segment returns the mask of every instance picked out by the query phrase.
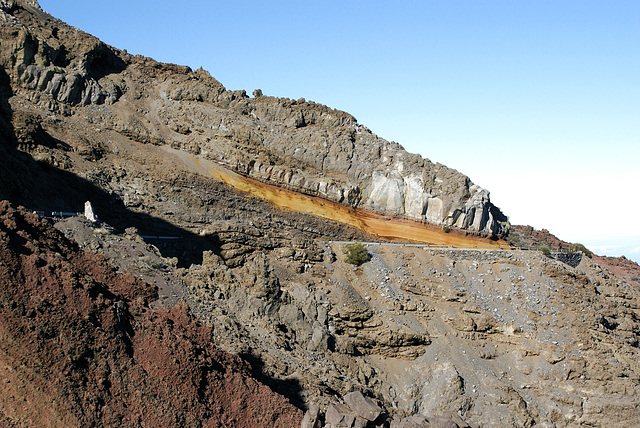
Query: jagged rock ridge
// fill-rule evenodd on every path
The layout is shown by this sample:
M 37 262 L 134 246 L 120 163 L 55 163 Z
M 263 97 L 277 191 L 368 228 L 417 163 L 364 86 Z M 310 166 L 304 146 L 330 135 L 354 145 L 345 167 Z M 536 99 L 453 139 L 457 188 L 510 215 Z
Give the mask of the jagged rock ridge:
M 205 71 L 159 63 L 109 47 L 96 39 L 48 16 L 33 2 L 2 1 L 3 46 L 0 60 L 15 87 L 33 102 L 53 112 L 72 115 L 76 106 L 105 106 L 99 115 L 90 115 L 96 127 L 112 129 L 137 140 L 158 144 L 169 144 L 197 153 L 202 153 L 249 176 L 354 206 L 489 234 L 504 234 L 508 227 L 508 220 L 490 201 L 488 191 L 475 185 L 465 176 L 452 169 L 407 152 L 399 145 L 377 137 L 350 115 L 312 102 L 262 96 L 258 91 L 255 98 L 249 98 L 244 91 L 228 91 Z

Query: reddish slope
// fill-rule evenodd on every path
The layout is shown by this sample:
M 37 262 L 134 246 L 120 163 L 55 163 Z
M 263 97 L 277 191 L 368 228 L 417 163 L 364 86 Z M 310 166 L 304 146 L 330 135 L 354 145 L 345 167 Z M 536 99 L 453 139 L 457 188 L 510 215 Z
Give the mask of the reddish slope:
M 624 256 L 618 257 L 610 257 L 593 255 L 593 257 L 596 262 L 607 269 L 616 276 L 622 278 L 630 284 L 640 287 L 640 265 L 631 260 L 628 259 Z
M 130 275 L 120 275 L 101 257 L 80 251 L 55 230 L 35 216 L 12 208 L 7 202 L 0 202 L 0 380 L 0 423 L 21 426 L 230 426 L 245 427 L 276 426 L 299 426 L 302 414 L 284 399 L 250 377 L 249 368 L 245 362 L 212 346 L 213 330 L 197 324 L 183 307 L 150 310 L 146 303 L 157 295 L 154 288 Z

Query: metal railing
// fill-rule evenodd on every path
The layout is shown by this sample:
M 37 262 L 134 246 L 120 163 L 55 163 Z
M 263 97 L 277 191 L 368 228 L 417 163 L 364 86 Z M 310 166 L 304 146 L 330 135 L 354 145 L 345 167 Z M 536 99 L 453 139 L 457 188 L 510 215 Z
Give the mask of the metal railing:
M 541 251 L 539 247 L 523 247 L 517 246 L 493 245 L 488 245 L 484 246 L 480 245 L 456 245 L 434 244 L 406 243 L 376 242 L 348 241 L 335 241 L 327 241 L 331 244 L 341 244 L 339 245 L 358 243 L 368 246 L 385 246 L 408 247 L 413 247 L 429 249 L 446 249 L 469 250 L 485 250 L 508 251 Z M 561 252 L 572 253 L 569 249 L 559 248 L 561 249 L 551 250 L 553 252 Z

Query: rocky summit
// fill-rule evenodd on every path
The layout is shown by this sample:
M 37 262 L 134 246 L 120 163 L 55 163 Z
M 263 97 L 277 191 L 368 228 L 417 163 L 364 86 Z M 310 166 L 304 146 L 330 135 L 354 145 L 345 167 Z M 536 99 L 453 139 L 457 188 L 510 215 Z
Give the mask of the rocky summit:
M 0 166 L 0 334 L 0 424 L 7 426 L 58 426 L 395 427 L 504 427 L 639 426 L 640 415 L 640 267 L 629 260 L 604 258 L 529 227 L 512 227 L 484 190 L 456 171 L 413 154 L 374 135 L 349 114 L 310 102 L 229 90 L 203 70 L 162 63 L 113 48 L 45 13 L 35 0 L 0 0 Z M 362 242 L 368 255 L 359 266 L 346 262 L 349 242 Z

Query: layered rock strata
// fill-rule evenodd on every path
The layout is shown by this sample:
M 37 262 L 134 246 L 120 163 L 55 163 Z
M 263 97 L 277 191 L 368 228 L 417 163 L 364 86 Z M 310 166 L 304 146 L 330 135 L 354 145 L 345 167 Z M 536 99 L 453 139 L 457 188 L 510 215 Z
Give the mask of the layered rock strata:
M 350 115 L 312 102 L 263 96 L 259 90 L 252 99 L 243 91 L 228 91 L 205 71 L 161 63 L 107 46 L 98 40 L 49 16 L 38 7 L 37 2 L 5 1 L 1 4 L 3 42 L 0 60 L 15 92 L 52 114 L 85 115 L 95 129 L 110 129 L 141 142 L 165 144 L 208 155 L 213 159 L 242 173 L 265 181 L 347 204 L 387 213 L 488 234 L 504 234 L 508 228 L 507 218 L 490 202 L 489 192 L 472 183 L 469 178 L 452 169 L 407 152 L 398 144 L 379 138 Z M 93 110 L 79 110 L 84 106 L 93 106 Z
M 197 425 L 196 418 L 211 418 L 230 401 L 241 404 L 220 425 L 260 424 L 241 415 L 286 421 L 287 415 L 254 410 L 289 408 L 290 426 L 300 423 L 302 412 L 287 406 L 259 384 L 267 385 L 308 413 L 304 424 L 379 427 L 444 426 L 633 426 L 639 416 L 640 299 L 636 269 L 620 260 L 603 261 L 580 256 L 564 261 L 528 251 L 440 250 L 407 246 L 368 246 L 372 260 L 357 268 L 344 261 L 341 240 L 371 241 L 360 229 L 279 208 L 187 168 L 166 149 L 168 145 L 206 157 L 246 175 L 353 204 L 406 216 L 408 210 L 444 222 L 489 231 L 500 216 L 466 178 L 440 165 L 434 165 L 374 136 L 347 114 L 301 100 L 295 101 L 228 91 L 205 72 L 157 62 L 115 50 L 41 12 L 33 2 L 1 1 L 0 138 L 0 198 L 40 210 L 78 212 L 89 199 L 100 221 L 94 223 L 75 217 L 56 223 L 56 227 L 85 250 L 105 255 L 121 273 L 106 268 L 104 259 L 78 250 L 36 218 L 4 205 L 0 251 L 2 355 L 0 422 L 7 425 L 109 425 L 136 424 Z M 44 72 L 54 63 L 64 77 L 75 71 L 82 79 L 76 97 L 59 97 L 48 83 L 34 87 L 26 68 L 35 64 Z M 233 401 L 219 396 L 226 374 L 238 382 Z M 113 98 L 85 96 L 93 81 L 108 93 L 112 83 L 118 87 Z M 51 46 L 60 53 L 64 44 L 66 60 L 51 57 Z M 166 386 L 179 386 L 180 393 L 167 398 Z M 276 401 L 259 402 L 252 391 Z M 119 280 L 112 288 L 104 275 Z M 180 303 L 187 303 L 200 325 Z M 155 406 L 146 413 L 143 403 Z

